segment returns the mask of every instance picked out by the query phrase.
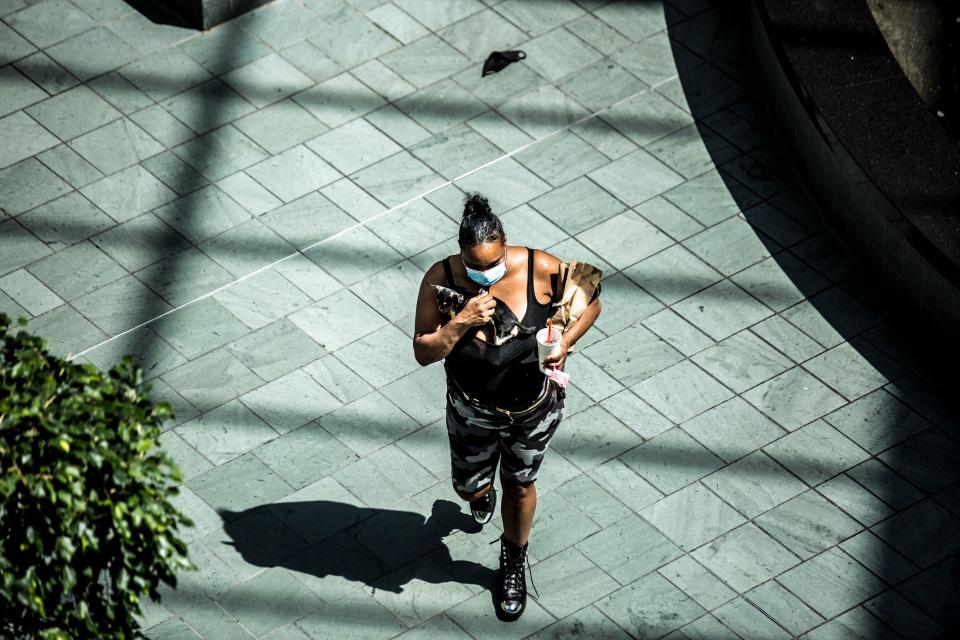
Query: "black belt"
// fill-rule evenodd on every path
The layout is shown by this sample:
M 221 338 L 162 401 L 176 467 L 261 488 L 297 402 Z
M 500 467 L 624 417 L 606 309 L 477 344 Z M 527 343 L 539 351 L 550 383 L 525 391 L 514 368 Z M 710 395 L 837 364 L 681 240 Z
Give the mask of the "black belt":
M 539 397 L 530 406 L 517 410 L 510 410 L 486 404 L 464 392 L 462 388 L 450 375 L 448 378 L 452 385 L 468 403 L 478 409 L 492 413 L 497 413 L 510 418 L 522 417 L 532 412 L 541 406 L 549 396 L 550 382 L 548 378 L 544 377 L 544 385 Z

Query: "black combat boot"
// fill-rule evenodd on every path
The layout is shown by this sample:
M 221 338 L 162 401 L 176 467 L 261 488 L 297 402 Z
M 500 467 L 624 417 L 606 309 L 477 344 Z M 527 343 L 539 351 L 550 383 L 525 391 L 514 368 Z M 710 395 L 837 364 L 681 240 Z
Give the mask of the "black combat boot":
M 527 560 L 527 545 L 519 546 L 508 541 L 505 537 L 501 536 L 501 545 L 500 564 L 497 576 L 497 587 L 496 604 L 500 618 L 507 621 L 513 621 L 520 617 L 524 611 L 527 596 L 525 568 L 524 564 Z
M 470 502 L 471 513 L 476 522 L 483 524 L 489 523 L 494 514 L 497 503 L 497 493 L 495 488 L 491 487 L 484 495 L 477 499 Z

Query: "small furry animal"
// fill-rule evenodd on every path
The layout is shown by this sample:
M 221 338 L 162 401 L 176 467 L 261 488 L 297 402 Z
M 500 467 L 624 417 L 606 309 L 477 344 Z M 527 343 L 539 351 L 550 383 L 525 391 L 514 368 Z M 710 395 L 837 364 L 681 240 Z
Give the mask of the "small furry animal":
M 490 318 L 495 330 L 493 344 L 499 346 L 515 336 L 535 333 L 538 328 L 523 326 L 510 308 L 498 298 L 494 297 L 496 304 L 493 318 Z M 430 284 L 434 287 L 437 302 L 440 312 L 448 315 L 452 318 L 464 308 L 471 294 L 464 291 L 451 288 L 445 286 Z

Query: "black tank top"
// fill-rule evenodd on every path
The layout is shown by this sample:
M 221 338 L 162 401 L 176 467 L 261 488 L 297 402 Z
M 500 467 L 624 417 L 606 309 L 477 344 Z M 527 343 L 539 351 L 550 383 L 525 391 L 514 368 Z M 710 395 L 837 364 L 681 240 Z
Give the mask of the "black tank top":
M 518 335 L 498 346 L 476 337 L 480 326 L 470 329 L 456 344 L 444 360 L 445 371 L 465 392 L 484 403 L 506 409 L 519 409 L 530 405 L 540 396 L 546 378 L 538 368 L 536 334 Z M 533 251 L 527 247 L 528 257 L 527 286 L 527 305 L 524 317 L 519 319 L 521 325 L 539 329 L 546 326 L 546 321 L 552 314 L 552 302 L 540 303 L 535 296 Z M 448 258 L 444 258 L 443 263 L 448 287 L 463 291 L 463 287 L 455 286 Z M 497 298 L 497 305 L 505 304 Z

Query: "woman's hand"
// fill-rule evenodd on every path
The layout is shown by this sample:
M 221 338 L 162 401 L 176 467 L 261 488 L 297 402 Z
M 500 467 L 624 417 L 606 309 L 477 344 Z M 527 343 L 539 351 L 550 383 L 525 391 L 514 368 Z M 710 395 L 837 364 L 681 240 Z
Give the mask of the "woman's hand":
M 565 338 L 560 341 L 560 347 L 557 352 L 544 358 L 544 368 L 552 367 L 563 370 L 570 346 Z
M 461 323 L 465 326 L 469 327 L 487 324 L 493 317 L 495 312 L 496 300 L 488 291 L 481 289 L 478 295 L 469 299 L 465 306 L 457 315 Z

